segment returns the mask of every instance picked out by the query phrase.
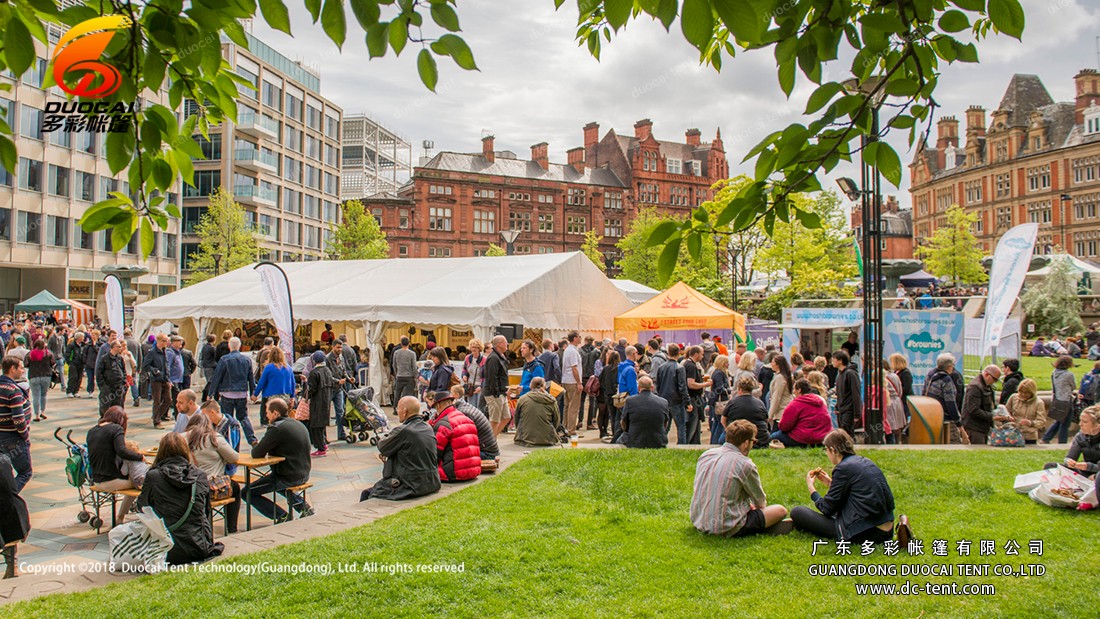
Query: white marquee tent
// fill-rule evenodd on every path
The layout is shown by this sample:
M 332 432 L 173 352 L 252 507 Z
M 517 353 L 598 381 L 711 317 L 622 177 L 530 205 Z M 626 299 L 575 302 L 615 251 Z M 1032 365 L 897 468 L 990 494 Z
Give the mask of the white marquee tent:
M 635 305 L 639 305 L 644 303 L 657 295 L 660 291 L 654 289 L 639 283 L 632 280 L 620 279 L 615 279 L 611 282 L 628 297 L 627 298 Z
M 408 325 L 425 330 L 447 327 L 467 329 L 484 341 L 490 339 L 495 327 L 508 322 L 543 330 L 546 337 L 557 338 L 574 329 L 594 335 L 611 335 L 614 317 L 632 308 L 633 304 L 583 253 L 575 252 L 540 255 L 497 257 L 296 262 L 280 264 L 288 276 L 295 320 L 299 325 L 311 323 L 344 323 L 361 328 L 371 351 L 371 385 L 381 385 L 380 345 L 387 327 Z M 258 274 L 248 266 L 135 306 L 134 332 L 143 333 L 152 326 L 168 321 L 193 329 L 195 334 L 206 333 L 214 323 L 230 320 L 270 320 L 270 314 L 263 295 Z

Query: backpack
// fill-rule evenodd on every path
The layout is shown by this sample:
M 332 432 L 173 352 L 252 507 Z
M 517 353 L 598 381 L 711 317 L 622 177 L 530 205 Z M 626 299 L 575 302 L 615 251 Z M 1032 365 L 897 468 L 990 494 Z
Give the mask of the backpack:
M 64 468 L 67 481 L 71 486 L 78 487 L 82 486 L 87 480 L 87 478 L 84 458 L 80 454 L 74 453 L 67 458 L 65 462 Z
M 599 395 L 601 387 L 599 377 L 598 375 L 593 375 L 589 377 L 584 386 L 584 391 L 588 396 L 595 397 Z
M 1079 393 L 1082 395 L 1085 400 L 1095 403 L 1100 400 L 1100 374 L 1093 372 L 1088 372 L 1082 379 Z

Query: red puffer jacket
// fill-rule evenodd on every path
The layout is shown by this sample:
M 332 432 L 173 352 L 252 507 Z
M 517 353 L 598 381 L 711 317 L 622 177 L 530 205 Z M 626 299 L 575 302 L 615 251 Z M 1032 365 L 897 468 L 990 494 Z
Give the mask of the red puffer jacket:
M 480 447 L 477 427 L 473 421 L 452 406 L 448 407 L 440 413 L 432 423 L 436 436 L 439 461 L 439 473 L 441 481 L 446 482 L 462 481 L 474 479 L 481 473 Z

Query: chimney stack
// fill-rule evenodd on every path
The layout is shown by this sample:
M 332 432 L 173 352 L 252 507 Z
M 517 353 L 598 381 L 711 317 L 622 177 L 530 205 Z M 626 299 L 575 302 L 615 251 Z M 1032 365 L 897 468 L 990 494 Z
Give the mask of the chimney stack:
M 488 161 L 491 164 L 495 162 L 494 139 L 494 135 L 489 135 L 482 138 L 482 143 L 483 149 L 482 154 Z
M 986 129 L 985 124 L 985 110 L 980 106 L 973 105 L 969 107 L 966 113 L 967 137 L 984 137 Z
M 652 121 L 647 118 L 637 121 L 634 126 L 635 130 L 635 137 L 640 140 L 645 140 L 651 136 L 652 126 Z
M 691 146 L 696 147 L 700 146 L 701 142 L 701 131 L 697 128 L 691 128 L 686 131 L 685 135 L 686 139 L 686 143 Z
M 937 150 L 943 150 L 948 147 L 958 147 L 959 143 L 958 134 L 958 120 L 953 116 L 947 116 L 940 119 L 937 123 L 938 137 L 936 146 Z
M 567 151 L 567 163 L 573 167 L 578 173 L 583 173 L 585 169 L 585 147 L 576 147 Z
M 599 124 L 596 122 L 590 122 L 583 127 L 583 138 L 584 148 L 587 149 L 594 147 L 598 142 Z
M 537 163 L 545 170 L 548 170 L 549 165 L 548 156 L 548 143 L 544 142 L 539 143 L 531 146 L 531 159 Z
M 1075 77 L 1076 94 L 1075 113 L 1075 122 L 1078 124 L 1084 124 L 1084 112 L 1094 103 L 1100 106 L 1100 73 L 1093 69 L 1082 69 Z

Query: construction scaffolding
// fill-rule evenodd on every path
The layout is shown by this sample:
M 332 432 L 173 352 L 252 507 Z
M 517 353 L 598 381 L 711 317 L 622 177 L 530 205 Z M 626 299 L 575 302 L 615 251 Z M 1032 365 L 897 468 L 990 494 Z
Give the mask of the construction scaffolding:
M 341 179 L 341 196 L 343 200 L 363 198 L 382 192 L 395 192 L 412 177 L 412 146 L 405 138 L 381 125 L 364 114 L 344 115 L 341 137 L 342 160 Z

